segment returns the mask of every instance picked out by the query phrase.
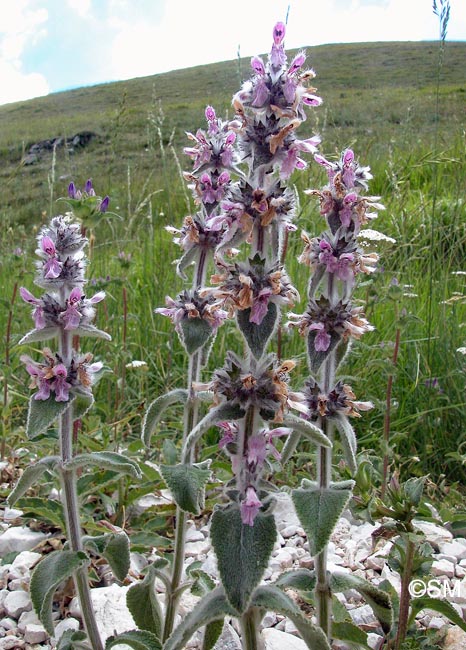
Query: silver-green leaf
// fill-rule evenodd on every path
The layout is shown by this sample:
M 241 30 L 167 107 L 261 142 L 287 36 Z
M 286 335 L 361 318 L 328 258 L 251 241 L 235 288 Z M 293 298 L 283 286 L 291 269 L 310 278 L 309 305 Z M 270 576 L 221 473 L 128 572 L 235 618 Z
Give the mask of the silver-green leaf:
M 284 418 L 282 426 L 290 428 L 297 433 L 303 435 L 314 444 L 328 448 L 332 448 L 332 444 L 330 440 L 317 425 L 314 424 L 303 418 L 291 413 L 287 413 Z
M 323 550 L 328 542 L 335 526 L 351 496 L 351 491 L 347 490 L 328 488 L 317 488 L 299 488 L 292 491 L 292 498 L 299 520 L 307 535 L 310 547 L 311 554 L 315 556 Z
M 151 632 L 161 639 L 163 628 L 163 615 L 155 590 L 155 581 L 157 574 L 152 567 L 148 567 L 150 568 L 142 581 L 131 586 L 127 593 L 126 602 L 128 608 L 132 615 L 135 622 L 139 629 Z
M 83 539 L 84 548 L 88 549 L 96 554 L 101 556 L 106 559 L 114 575 L 119 581 L 123 581 L 126 577 L 129 571 L 130 565 L 130 546 L 129 539 L 125 532 L 122 531 L 117 533 L 110 533 L 99 536 L 84 536 Z
M 273 611 L 283 615 L 291 620 L 299 632 L 304 641 L 310 650 L 330 650 L 330 646 L 322 629 L 312 624 L 310 620 L 304 616 L 298 605 L 286 594 L 276 586 L 270 585 L 266 586 L 261 586 L 256 589 L 252 597 L 251 606 L 259 607 L 264 611 Z
M 225 616 L 235 616 L 236 613 L 229 603 L 223 588 L 219 586 L 206 595 L 180 623 L 175 629 L 164 645 L 163 650 L 183 650 L 186 644 L 194 633 L 200 628 L 214 621 L 224 619 Z
M 15 487 L 7 499 L 9 506 L 12 507 L 16 502 L 20 498 L 26 493 L 29 488 L 37 482 L 46 471 L 53 470 L 59 463 L 61 459 L 57 456 L 43 458 L 36 463 L 25 468 Z
M 205 494 L 205 486 L 211 476 L 211 472 L 208 468 L 209 462 L 191 465 L 185 464 L 180 464 L 172 466 L 164 465 L 160 465 L 160 472 L 167 486 L 170 490 L 176 503 L 182 511 L 196 515 L 200 514 L 204 506 Z
M 242 523 L 239 504 L 232 503 L 223 508 L 217 507 L 213 514 L 211 524 L 211 534 L 212 544 L 216 553 L 221 580 L 229 601 L 238 614 L 244 613 L 248 607 L 253 591 L 260 582 L 267 567 L 274 545 L 277 533 L 273 514 L 258 511 L 252 527 Z
M 181 403 L 186 403 L 188 396 L 188 391 L 185 389 L 176 389 L 160 396 L 151 403 L 144 415 L 142 426 L 142 439 L 147 448 L 150 443 L 150 439 L 155 430 L 160 419 L 165 410 L 174 404 Z
M 54 551 L 43 558 L 35 568 L 32 574 L 30 584 L 30 595 L 35 610 L 46 631 L 52 636 L 54 631 L 52 615 L 52 610 L 53 596 L 60 583 L 72 576 L 75 571 L 81 568 L 89 565 L 89 558 L 84 552 L 62 551 Z
M 79 454 L 75 456 L 66 464 L 66 468 L 71 469 L 75 469 L 87 467 L 97 467 L 101 469 L 107 469 L 122 474 L 127 474 L 136 479 L 140 479 L 142 475 L 138 463 L 132 459 L 116 452 L 106 452 L 92 452 Z
M 121 633 L 116 636 L 112 636 L 107 639 L 105 646 L 105 650 L 109 650 L 112 648 L 121 644 L 125 644 L 134 650 L 162 650 L 162 644 L 156 635 L 150 632 L 139 630 L 133 630 Z

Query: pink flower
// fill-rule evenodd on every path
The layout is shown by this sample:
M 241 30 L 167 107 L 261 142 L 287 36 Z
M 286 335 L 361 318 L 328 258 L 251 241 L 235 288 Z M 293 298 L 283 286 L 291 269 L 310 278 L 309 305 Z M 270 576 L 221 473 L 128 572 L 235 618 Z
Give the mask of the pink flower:
M 243 524 L 251 526 L 255 525 L 254 524 L 254 520 L 257 515 L 262 504 L 258 498 L 256 492 L 253 487 L 248 487 L 246 491 L 246 497 L 241 503 L 241 516 Z
M 262 466 L 266 457 L 267 453 L 267 442 L 265 437 L 260 431 L 259 433 L 250 437 L 247 444 L 247 462 L 251 465 L 258 466 Z
M 314 347 L 316 351 L 320 351 L 324 352 L 328 350 L 331 342 L 331 337 L 326 331 L 323 323 L 314 323 L 309 326 L 309 330 L 313 330 L 318 331 L 314 341 Z
M 219 447 L 222 448 L 226 447 L 227 445 L 236 441 L 236 437 L 238 432 L 238 425 L 236 422 L 232 422 L 222 421 L 216 425 L 223 431 L 223 435 L 219 442 Z
M 78 309 L 76 305 L 81 302 L 83 295 L 81 290 L 79 287 L 75 287 L 71 292 L 67 302 L 67 309 L 62 313 L 61 318 L 65 324 L 64 329 L 67 330 L 71 330 L 76 329 L 79 325 L 82 317 L 82 313 Z
M 55 400 L 59 402 L 69 401 L 69 389 L 71 388 L 71 384 L 66 381 L 67 377 L 67 369 L 63 364 L 59 364 L 53 368 L 53 374 L 55 378 L 51 386 L 55 393 Z M 38 399 L 37 396 L 34 398 Z
M 272 294 L 272 288 L 266 287 L 261 289 L 258 295 L 254 300 L 251 310 L 250 315 L 249 322 L 254 323 L 260 325 L 262 321 L 267 314 L 268 308 L 269 299 Z
M 43 329 L 46 324 L 41 300 L 34 297 L 33 294 L 23 287 L 20 287 L 20 295 L 24 301 L 30 304 L 35 305 L 35 309 L 33 311 L 33 316 L 35 324 L 35 329 Z

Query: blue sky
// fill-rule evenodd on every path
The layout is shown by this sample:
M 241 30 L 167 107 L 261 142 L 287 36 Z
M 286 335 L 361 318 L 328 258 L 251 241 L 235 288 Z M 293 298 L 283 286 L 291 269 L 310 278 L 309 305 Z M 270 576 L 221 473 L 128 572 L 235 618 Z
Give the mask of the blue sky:
M 285 47 L 292 48 L 339 42 L 438 40 L 438 18 L 432 13 L 432 0 L 235 0 L 231 3 L 197 2 L 190 0 L 0 0 L 0 105 L 71 88 L 155 74 L 172 70 L 237 58 L 238 48 L 242 57 L 270 51 L 272 26 L 279 20 L 284 21 L 289 8 Z M 451 12 L 447 40 L 466 40 L 466 0 L 450 0 Z M 310 62 L 317 67 L 319 62 Z

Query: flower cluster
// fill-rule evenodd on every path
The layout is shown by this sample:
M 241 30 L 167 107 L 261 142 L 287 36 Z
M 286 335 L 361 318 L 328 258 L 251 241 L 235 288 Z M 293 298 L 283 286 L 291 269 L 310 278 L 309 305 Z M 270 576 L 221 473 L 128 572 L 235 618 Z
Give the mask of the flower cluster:
M 104 367 L 101 362 L 90 363 L 93 357 L 90 353 L 79 355 L 74 352 L 68 366 L 64 364 L 60 355 L 52 352 L 49 348 L 44 348 L 42 353 L 46 362 L 42 363 L 35 362 L 27 355 L 22 355 L 21 358 L 31 378 L 30 389 L 39 389 L 33 396 L 34 400 L 48 400 L 54 393 L 54 400 L 58 402 L 67 402 L 70 398 L 70 390 L 75 394 L 91 395 L 91 387 L 95 379 L 95 375 Z
M 309 300 L 306 312 L 302 315 L 288 313 L 290 319 L 286 326 L 290 328 L 297 327 L 299 332 L 303 336 L 314 333 L 313 344 L 316 351 L 327 352 L 333 340 L 337 341 L 341 338 L 346 339 L 350 337 L 358 339 L 366 332 L 374 329 L 367 320 L 364 315 L 362 307 L 353 307 L 351 303 L 340 300 L 333 305 L 326 296 L 320 296 L 318 300 L 313 299 Z
M 214 334 L 227 317 L 227 312 L 219 307 L 218 303 L 211 296 L 201 297 L 197 290 L 186 290 L 178 295 L 176 299 L 166 296 L 166 307 L 158 308 L 154 311 L 170 318 L 179 333 L 181 323 L 187 319 L 194 319 L 204 320 L 209 326 Z
M 311 377 L 305 384 L 305 388 L 303 392 L 305 396 L 305 403 L 309 410 L 309 419 L 316 421 L 320 418 L 331 417 L 340 414 L 352 417 L 360 417 L 359 411 L 365 411 L 373 408 L 373 404 L 368 401 L 356 401 L 356 397 L 350 386 L 339 380 L 331 390 L 327 392 Z
M 40 259 L 34 283 L 46 291 L 38 298 L 25 287 L 20 287 L 20 294 L 24 301 L 33 307 L 32 314 L 35 328 L 21 339 L 21 343 L 58 338 L 58 352 L 54 353 L 48 348 L 43 349 L 44 362 L 35 362 L 27 355 L 23 355 L 22 359 L 31 378 L 31 388 L 38 388 L 34 396 L 35 401 L 53 400 L 59 402 L 70 401 L 70 393 L 91 396 L 91 387 L 96 375 L 102 368 L 101 362 L 91 363 L 92 355 L 78 353 L 71 345 L 71 334 L 84 335 L 109 339 L 106 333 L 94 327 L 95 305 L 105 299 L 105 293 L 101 291 L 88 298 L 84 292 L 86 260 L 84 249 L 88 241 L 83 234 L 82 225 L 73 220 L 73 214 L 55 216 L 39 233 L 37 253 Z
M 212 282 L 221 286 L 206 291 L 221 303 L 232 313 L 237 310 L 250 309 L 249 321 L 260 326 L 267 312 L 269 303 L 280 305 L 285 304 L 291 306 L 300 298 L 297 290 L 293 287 L 283 267 L 278 264 L 269 264 L 257 253 L 253 258 L 245 262 L 240 262 L 230 265 L 224 265 L 224 272 L 212 276 Z

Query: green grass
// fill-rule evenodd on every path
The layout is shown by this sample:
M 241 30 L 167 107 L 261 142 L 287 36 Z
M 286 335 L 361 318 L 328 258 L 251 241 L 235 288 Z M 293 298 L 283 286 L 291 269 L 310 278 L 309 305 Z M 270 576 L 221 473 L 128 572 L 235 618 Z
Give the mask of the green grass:
M 351 145 L 362 164 L 370 164 L 374 177 L 370 189 L 387 207 L 373 227 L 398 240 L 395 246 L 381 248 L 380 272 L 359 286 L 358 295 L 376 329 L 355 345 L 344 370 L 359 399 L 373 399 L 376 408 L 356 423 L 361 447 L 378 451 L 382 437 L 385 393 L 388 375 L 394 371 L 392 433 L 396 455 L 407 472 L 465 480 L 465 357 L 455 351 L 466 344 L 464 275 L 452 274 L 465 268 L 466 244 L 464 117 L 466 43 L 447 43 L 437 91 L 438 44 L 400 42 L 308 47 L 308 61 L 317 71 L 316 85 L 325 102 L 299 129 L 300 138 L 319 131 L 323 139 L 322 152 L 330 156 Z M 111 195 L 111 208 L 123 218 L 97 228 L 90 269 L 92 284 L 105 287 L 109 297 L 99 312 L 97 325 L 111 332 L 112 343 L 91 342 L 86 345 L 114 371 L 99 384 L 96 407 L 86 426 L 84 439 L 137 439 L 144 406 L 165 389 L 183 385 L 184 355 L 167 319 L 154 315 L 153 310 L 184 287 L 171 262 L 179 253 L 163 226 L 178 225 L 194 206 L 179 171 L 190 167 L 181 149 L 188 144 L 185 133 L 204 126 L 204 106 L 212 103 L 219 114 L 232 116 L 231 97 L 249 73 L 248 61 L 243 59 L 127 81 L 85 88 L 0 107 L 1 260 L 0 273 L 4 302 L 0 315 L 0 326 L 6 331 L 9 303 L 16 282 L 33 289 L 33 254 L 37 230 L 51 213 L 61 209 L 55 198 L 64 195 L 70 179 L 80 186 L 92 176 L 97 193 Z M 28 392 L 17 342 L 30 325 L 28 307 L 16 298 L 8 350 L 11 361 L 4 374 L 9 386 L 10 403 L 2 410 L 9 448 L 22 444 Z M 293 310 L 305 309 L 306 270 L 295 261 L 301 250 L 300 229 L 317 235 L 323 227 L 315 202 L 302 192 L 326 182 L 320 168 L 311 163 L 307 171 L 293 177 L 300 200 L 298 231 L 290 242 L 287 269 L 304 298 Z M 47 138 L 72 135 L 81 130 L 95 131 L 100 137 L 81 152 L 46 154 L 37 165 L 24 166 L 21 159 L 31 144 Z M 220 329 L 205 377 L 222 362 L 226 349 L 242 350 L 232 323 Z M 306 376 L 304 344 L 296 333 L 283 335 L 283 355 L 301 360 L 292 380 L 297 388 Z M 404 318 L 397 369 L 390 362 L 399 312 Z M 386 297 L 393 276 L 407 290 L 396 304 Z M 148 371 L 123 370 L 131 359 L 145 360 Z M 132 256 L 127 268 L 118 258 L 119 251 Z M 19 245 L 30 258 L 12 254 Z M 7 340 L 3 338 L 4 358 Z

